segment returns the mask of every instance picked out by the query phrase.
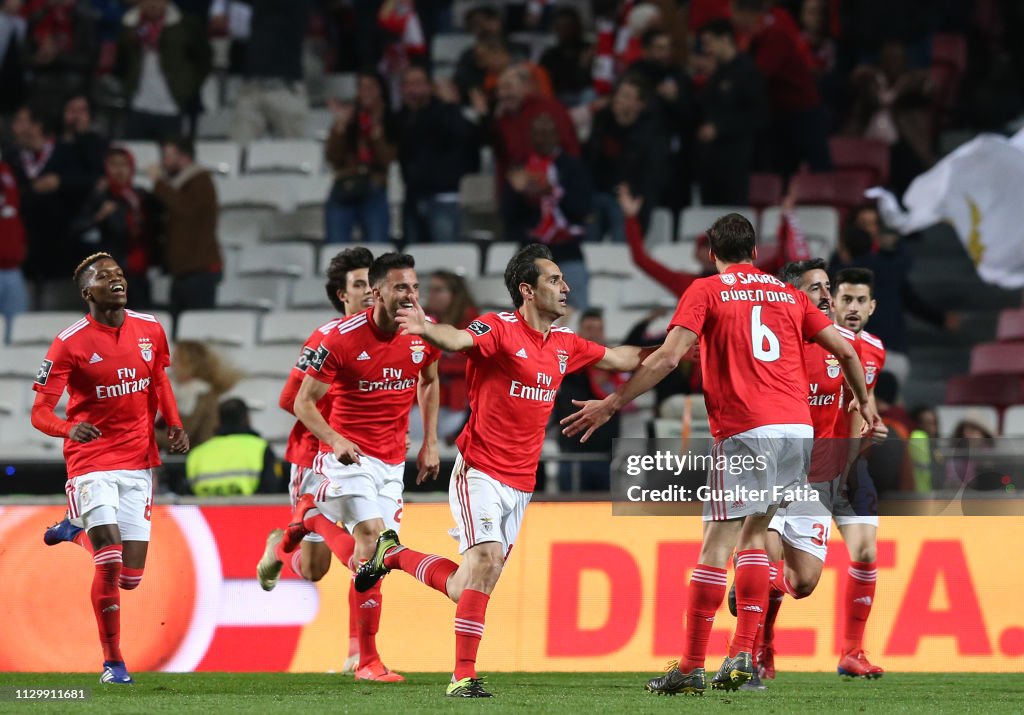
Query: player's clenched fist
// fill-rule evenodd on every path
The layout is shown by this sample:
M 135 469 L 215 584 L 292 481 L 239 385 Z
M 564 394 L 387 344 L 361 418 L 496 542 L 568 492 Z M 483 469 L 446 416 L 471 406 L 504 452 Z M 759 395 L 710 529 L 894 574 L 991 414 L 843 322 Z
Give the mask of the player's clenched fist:
M 169 449 L 171 453 L 184 453 L 188 452 L 190 445 L 188 435 L 181 426 L 168 427 L 168 433 Z
M 83 443 L 88 443 L 100 437 L 102 433 L 97 427 L 90 423 L 86 422 L 82 422 L 73 426 L 68 434 L 68 438 L 74 442 Z
M 360 464 L 360 458 L 362 453 L 356 445 L 343 437 L 339 437 L 332 444 L 332 449 L 337 460 L 343 465 Z

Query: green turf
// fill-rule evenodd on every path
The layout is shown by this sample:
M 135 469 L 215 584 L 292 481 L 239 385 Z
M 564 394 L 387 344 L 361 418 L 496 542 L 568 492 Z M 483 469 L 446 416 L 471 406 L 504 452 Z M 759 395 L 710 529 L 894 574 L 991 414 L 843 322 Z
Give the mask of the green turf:
M 895 713 L 971 713 L 1022 712 L 1024 700 L 1024 674 L 888 674 L 880 681 L 843 681 L 833 674 L 784 674 L 771 684 L 769 692 L 707 693 L 702 697 L 683 696 L 661 697 L 644 692 L 641 686 L 651 674 L 611 673 L 497 673 L 486 680 L 496 698 L 472 702 L 443 698 L 447 674 L 413 674 L 405 684 L 379 685 L 355 683 L 349 676 L 316 674 L 180 674 L 136 673 L 137 686 L 99 686 L 96 676 L 83 674 L 32 674 L 0 673 L 0 687 L 93 688 L 90 702 L 34 703 L 0 702 L 0 713 L 34 712 L 71 713 L 199 713 L 221 715 L 246 712 L 278 715 L 346 712 L 395 714 L 480 709 L 490 713 L 523 712 L 559 713 L 563 715 L 603 713 L 716 712 L 803 713 L 836 712 Z

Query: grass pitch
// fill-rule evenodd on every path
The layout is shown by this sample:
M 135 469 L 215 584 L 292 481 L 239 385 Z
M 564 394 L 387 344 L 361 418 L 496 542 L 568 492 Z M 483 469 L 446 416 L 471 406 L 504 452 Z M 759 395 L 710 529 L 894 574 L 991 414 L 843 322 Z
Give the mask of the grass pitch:
M 319 712 L 388 713 L 392 714 L 469 711 L 493 713 L 532 712 L 568 715 L 577 713 L 748 712 L 788 714 L 838 712 L 893 713 L 1020 713 L 1024 707 L 1024 674 L 889 674 L 877 681 L 844 681 L 832 673 L 782 673 L 766 693 L 707 691 L 704 696 L 654 696 L 641 688 L 652 673 L 499 673 L 487 678 L 487 686 L 496 696 L 488 700 L 447 699 L 443 694 L 449 674 L 410 674 L 404 684 L 379 685 L 356 683 L 348 676 L 325 674 L 204 673 L 188 674 L 135 673 L 136 686 L 100 686 L 97 675 L 0 673 L 0 688 L 91 688 L 90 701 L 26 702 L 0 701 L 0 713 L 39 712 L 68 714 L 87 713 L 175 713 L 263 713 L 308 715 Z

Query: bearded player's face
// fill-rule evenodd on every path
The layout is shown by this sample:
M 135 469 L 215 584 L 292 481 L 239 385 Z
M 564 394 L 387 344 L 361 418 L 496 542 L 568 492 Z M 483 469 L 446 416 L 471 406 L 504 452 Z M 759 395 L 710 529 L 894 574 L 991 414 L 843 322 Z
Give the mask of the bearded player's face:
M 813 269 L 803 274 L 802 279 L 801 290 L 816 307 L 827 317 L 832 317 L 832 300 L 828 275 L 823 269 Z
M 396 318 L 399 308 L 413 308 L 412 298 L 419 299 L 419 285 L 415 270 L 411 268 L 397 268 L 389 270 L 387 275 L 374 290 L 374 297 L 380 304 L 392 322 Z

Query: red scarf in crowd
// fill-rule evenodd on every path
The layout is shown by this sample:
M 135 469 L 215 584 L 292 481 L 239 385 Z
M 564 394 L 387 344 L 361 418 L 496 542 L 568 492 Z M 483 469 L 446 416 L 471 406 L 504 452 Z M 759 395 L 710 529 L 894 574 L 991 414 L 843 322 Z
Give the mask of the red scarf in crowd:
M 140 198 L 132 183 L 135 172 L 135 160 L 130 151 L 119 147 L 112 147 L 107 154 L 108 158 L 115 155 L 123 157 L 129 164 L 131 171 L 131 175 L 128 182 L 124 184 L 117 182 L 108 170 L 105 171 L 108 192 L 113 199 L 122 202 L 127 205 L 126 217 L 127 245 L 126 267 L 129 273 L 143 273 L 147 270 L 149 261 L 142 237 L 142 207 Z
M 30 18 L 37 16 L 32 29 L 32 40 L 38 45 L 49 39 L 54 45 L 58 52 L 65 52 L 73 47 L 74 30 L 72 21 L 74 5 L 49 5 L 49 0 L 34 0 L 25 8 L 24 15 Z
M 559 207 L 559 203 L 564 195 L 564 189 L 560 184 L 557 170 L 553 158 L 531 153 L 525 168 L 533 179 L 550 187 L 550 191 L 539 197 L 541 216 L 538 224 L 530 234 L 543 244 L 557 244 L 568 240 L 582 233 L 582 227 L 570 225 Z

